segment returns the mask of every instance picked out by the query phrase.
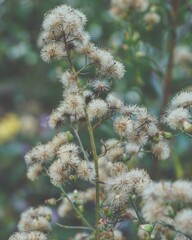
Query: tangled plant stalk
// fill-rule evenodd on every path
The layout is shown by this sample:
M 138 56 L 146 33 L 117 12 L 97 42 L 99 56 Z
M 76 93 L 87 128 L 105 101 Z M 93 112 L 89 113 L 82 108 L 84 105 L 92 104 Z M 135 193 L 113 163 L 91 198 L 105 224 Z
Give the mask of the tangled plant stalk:
M 188 181 L 164 182 L 153 182 L 148 173 L 143 169 L 130 169 L 130 161 L 141 157 L 147 152 L 159 160 L 165 160 L 169 158 L 171 153 L 169 140 L 175 137 L 172 131 L 168 132 L 162 129 L 166 123 L 172 130 L 191 138 L 192 128 L 191 118 L 192 92 L 180 92 L 174 97 L 162 116 L 160 120 L 148 112 L 147 108 L 134 105 L 124 104 L 123 100 L 114 92 L 110 92 L 113 84 L 111 80 L 117 81 L 124 77 L 125 69 L 123 64 L 113 58 L 110 52 L 100 48 L 91 42 L 89 34 L 85 31 L 86 17 L 82 12 L 65 5 L 61 5 L 48 12 L 44 18 L 40 40 L 41 46 L 41 58 L 48 63 L 54 60 L 66 61 L 69 67 L 60 76 L 60 81 L 63 87 L 63 99 L 55 110 L 51 113 L 48 126 L 59 131 L 55 137 L 46 144 L 39 144 L 26 154 L 25 159 L 27 167 L 27 177 L 32 181 L 37 180 L 41 174 L 47 175 L 54 186 L 61 190 L 61 195 L 57 200 L 53 197 L 45 201 L 50 205 L 56 205 L 59 201 L 58 213 L 61 218 L 68 216 L 72 210 L 81 221 L 82 226 L 67 226 L 60 223 L 56 223 L 60 228 L 84 230 L 75 236 L 74 240 L 88 239 L 103 240 L 121 240 L 125 238 L 119 227 L 121 222 L 132 221 L 138 228 L 139 239 L 192 239 L 191 223 L 192 213 L 191 205 L 192 201 L 192 183 Z M 30 208 L 24 212 L 18 225 L 18 231 L 8 239 L 13 240 L 23 239 L 30 240 L 47 240 L 51 234 L 51 208 L 41 206 L 37 208 Z M 94 134 L 100 126 L 111 121 L 118 138 L 101 141 L 100 149 L 96 147 Z M 65 187 L 68 182 L 73 183 L 79 180 L 85 181 L 89 183 L 84 191 L 73 190 L 70 194 L 66 192 Z M 83 210 L 90 201 L 95 205 L 95 220 L 93 225 L 86 218 Z M 130 8 L 135 8 L 139 11 L 144 11 L 147 7 L 147 1 L 130 1 Z M 80 128 L 89 133 L 90 147 L 85 145 L 84 136 L 79 132 Z M 84 58 L 84 66 L 78 70 L 76 62 L 79 57 Z M 62 126 L 67 126 L 69 131 L 62 132 Z M 114 2 L 116 9 L 118 3 Z M 149 20 L 149 16 L 144 17 Z

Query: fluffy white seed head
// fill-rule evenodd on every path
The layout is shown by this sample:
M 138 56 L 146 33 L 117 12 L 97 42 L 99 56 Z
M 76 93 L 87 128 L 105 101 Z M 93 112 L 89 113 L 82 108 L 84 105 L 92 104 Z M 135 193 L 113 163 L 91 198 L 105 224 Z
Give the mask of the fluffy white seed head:
M 77 81 L 77 75 L 69 71 L 65 71 L 65 72 L 61 74 L 60 79 L 61 82 L 65 88 L 68 87 L 69 87 L 74 84 L 75 85 Z
M 183 91 L 179 93 L 172 99 L 171 104 L 171 108 L 175 108 L 184 107 L 184 108 L 188 107 L 192 107 L 192 92 L 190 91 Z
M 37 163 L 34 164 L 28 168 L 27 173 L 28 180 L 29 178 L 32 182 L 33 181 L 37 180 L 42 170 L 43 169 L 41 164 Z
M 142 149 L 141 146 L 138 145 L 133 143 L 128 143 L 130 144 L 126 144 L 125 149 L 126 154 L 130 157 L 136 157 L 140 158 L 144 155 L 139 151 Z
M 110 83 L 106 80 L 94 80 L 91 84 L 91 85 L 93 88 L 93 90 L 98 92 L 105 91 L 109 91 L 110 87 Z
M 115 146 L 113 147 L 107 151 L 106 156 L 107 160 L 113 162 L 117 161 L 121 159 L 124 153 L 124 151 L 123 147 L 119 146 Z
M 158 220 L 163 220 L 167 222 L 170 222 L 171 218 L 169 216 L 172 204 L 174 206 L 180 202 L 187 204 L 191 202 L 192 200 L 192 183 L 188 181 L 180 180 L 178 180 L 174 182 L 158 182 L 156 183 L 152 182 L 143 192 L 142 196 L 143 200 L 143 204 L 142 213 L 145 220 L 149 222 L 154 222 Z
M 68 94 L 64 102 L 65 108 L 65 113 L 73 116 L 78 115 L 82 115 L 84 112 L 84 107 L 85 101 L 84 103 L 84 98 L 78 94 L 73 94 L 73 95 Z
M 106 185 L 105 189 L 107 193 L 111 193 L 117 195 L 115 196 L 121 195 L 122 199 L 126 199 L 127 202 L 130 196 L 131 197 L 133 194 L 136 195 L 140 196 L 144 190 L 150 183 L 151 181 L 149 175 L 144 170 L 134 169 L 129 172 L 119 175 L 115 178 L 109 178 L 107 182 L 106 181 Z M 113 199 L 109 198 L 112 203 L 113 201 Z
M 118 94 L 113 93 L 109 93 L 106 98 L 106 101 L 110 109 L 115 110 L 120 110 L 122 108 L 123 104 L 122 100 L 116 95 Z
M 52 42 L 54 43 L 50 43 L 44 46 L 41 51 L 41 57 L 43 61 L 48 63 L 54 60 L 58 60 L 65 56 L 66 56 L 66 52 L 63 44 L 62 43 L 58 43 Z
M 88 240 L 90 235 L 87 233 L 77 233 L 74 238 L 74 240 L 84 240 L 85 239 L 86 240 L 87 238 Z
M 95 99 L 91 101 L 88 105 L 88 113 L 91 119 L 96 118 L 100 118 L 102 117 L 107 113 L 108 109 L 107 103 L 104 100 L 100 99 Z
M 190 49 L 186 46 L 180 46 L 176 47 L 176 48 L 174 52 L 174 60 L 175 64 L 179 65 L 180 64 L 184 66 L 185 66 L 192 63 L 192 53 L 191 49 Z
M 164 220 L 167 218 L 164 216 L 168 215 L 167 209 L 160 203 L 162 202 L 156 201 L 149 201 L 149 200 L 145 202 L 143 207 L 142 208 L 142 215 L 146 221 L 151 223 L 162 220 Z
M 170 128 L 175 129 L 179 129 L 183 128 L 185 122 L 189 122 L 190 121 L 190 117 L 191 117 L 189 112 L 188 110 L 181 107 L 177 108 L 172 110 L 170 109 L 169 113 L 165 116 L 164 121 Z
M 159 15 L 160 14 L 158 14 L 154 12 L 148 12 L 150 13 L 146 13 L 144 16 L 144 20 L 147 24 L 152 26 L 159 23 L 161 19 Z
M 192 209 L 184 209 L 177 213 L 177 214 L 175 218 L 175 223 L 176 229 L 177 229 L 182 232 L 189 235 L 192 235 L 192 227 L 191 229 L 192 223 Z
M 111 168 L 111 176 L 116 176 L 121 174 L 124 173 L 128 172 L 128 168 L 127 168 L 126 164 L 125 164 L 121 162 L 117 162 L 113 164 Z
M 87 181 L 94 182 L 95 178 L 94 164 L 92 162 L 82 161 L 78 164 L 77 173 L 77 174 L 79 178 L 84 180 Z
M 96 47 L 92 47 L 92 49 L 88 55 L 91 60 L 98 66 L 98 69 L 99 75 L 103 76 L 107 78 L 111 78 L 120 79 L 124 76 L 125 70 L 124 65 L 119 62 L 114 60 L 112 55 L 107 51 Z
M 132 133 L 134 131 L 132 119 L 131 121 L 128 117 L 121 116 L 117 118 L 114 122 L 114 129 L 120 136 L 124 136 L 124 137 L 128 135 L 128 133 Z
M 25 232 L 36 231 L 47 232 L 51 231 L 51 227 L 50 220 L 52 214 L 51 210 L 47 207 L 43 207 L 41 206 L 37 208 L 30 208 L 21 214 L 21 218 L 18 224 L 18 228 L 20 232 Z
M 149 139 L 147 134 L 145 132 L 141 131 L 135 131 L 133 128 L 133 131 L 128 132 L 126 136 L 127 138 L 130 142 L 131 143 L 138 145 L 143 146 L 146 144 L 147 144 L 148 140 Z
M 78 146 L 76 144 L 72 143 L 67 143 L 63 145 L 62 145 L 58 150 L 57 154 L 60 158 L 65 159 L 68 153 L 71 154 L 76 155 L 78 154 L 80 150 Z
M 134 0 L 136 1 L 133 0 L 132 3 L 133 8 L 135 8 L 135 10 L 139 12 L 143 12 L 147 9 L 149 4 L 148 0 Z
M 78 48 L 82 48 L 88 45 L 90 41 L 91 37 L 90 37 L 89 33 L 88 33 L 83 30 L 84 31 L 80 30 L 82 31 L 78 31 L 75 35 L 75 39 L 72 35 L 71 40 L 73 43 L 73 44 L 77 51 L 78 51 Z M 70 39 L 69 40 L 70 42 Z
M 58 148 L 62 145 L 63 145 L 72 140 L 73 140 L 73 136 L 69 131 L 67 132 L 60 132 L 56 135 L 55 136 L 52 140 L 51 143 L 51 145 L 55 153 L 57 153 Z
M 145 191 L 144 190 L 143 197 L 144 201 L 145 201 L 158 200 L 161 202 L 166 204 L 168 202 L 174 202 L 172 203 L 179 202 L 190 203 L 192 200 L 192 191 L 191 193 L 192 186 L 192 182 L 188 181 L 180 180 L 178 180 L 174 182 L 165 182 L 151 183 Z
M 65 5 L 61 5 L 48 12 L 45 16 L 43 24 L 43 28 L 44 30 L 49 32 L 50 31 L 60 32 L 63 33 L 63 31 L 66 35 L 70 33 L 74 33 L 80 29 L 83 28 L 87 20 L 84 14 L 78 10 L 74 9 L 69 6 Z
M 53 129 L 54 129 L 60 126 L 64 119 L 64 116 L 63 116 L 65 109 L 62 108 L 64 107 L 60 107 L 52 111 L 51 115 L 50 115 L 48 123 L 50 128 Z
M 111 9 L 112 13 L 116 16 L 123 16 L 127 13 L 130 13 L 132 11 L 140 12 L 144 12 L 148 7 L 149 3 L 148 4 L 148 0 L 112 0 L 111 3 L 112 7 Z
M 10 236 L 9 240 L 48 240 L 48 236 L 45 234 L 41 232 L 35 231 L 27 233 L 25 232 L 19 232 L 15 233 L 11 236 Z
M 162 141 L 160 141 L 160 142 L 156 144 L 152 147 L 152 151 L 153 153 L 158 159 L 165 160 L 170 156 L 170 150 L 169 146 L 166 142 Z
M 51 144 L 47 143 L 49 144 L 42 145 L 38 145 L 35 147 L 25 155 L 25 161 L 27 165 L 30 165 L 38 162 L 40 163 L 44 163 L 51 160 L 52 159 L 54 154 L 53 150 L 51 146 Z
M 71 168 L 66 169 L 66 163 L 60 159 L 58 160 L 57 160 L 50 166 L 49 170 L 49 174 L 51 181 L 54 186 L 59 186 L 69 180 L 69 176 Z
M 124 237 L 121 231 L 119 230 L 114 230 L 114 234 L 113 232 L 114 236 L 114 240 L 124 240 Z

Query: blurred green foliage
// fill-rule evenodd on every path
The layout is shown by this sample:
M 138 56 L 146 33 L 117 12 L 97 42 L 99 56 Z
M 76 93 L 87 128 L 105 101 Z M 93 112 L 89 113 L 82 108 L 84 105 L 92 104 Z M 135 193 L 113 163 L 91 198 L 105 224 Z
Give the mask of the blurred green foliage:
M 25 172 L 25 165 L 23 157 L 27 150 L 40 141 L 45 142 L 52 137 L 53 133 L 47 126 L 47 118 L 53 108 L 57 106 L 61 98 L 62 92 L 61 86 L 57 79 L 58 73 L 64 70 L 64 66 L 59 66 L 57 62 L 47 65 L 39 58 L 38 38 L 44 13 L 59 4 L 65 3 L 81 9 L 87 15 L 88 21 L 87 29 L 90 33 L 94 42 L 102 47 L 111 49 L 114 53 L 126 66 L 126 74 L 125 79 L 114 84 L 115 90 L 121 94 L 126 102 L 137 104 L 145 104 L 151 112 L 159 114 L 161 104 L 163 79 L 166 69 L 168 56 L 170 27 L 169 22 L 169 11 L 166 1 L 155 0 L 151 1 L 161 18 L 161 23 L 149 30 L 142 20 L 143 15 L 133 14 L 126 20 L 118 20 L 113 18 L 109 12 L 110 0 L 83 0 L 79 1 L 71 0 L 48 0 L 44 1 L 36 0 L 0 0 L 0 71 L 1 75 L 0 84 L 0 122 L 7 114 L 12 113 L 20 123 L 17 131 L 11 131 L 10 137 L 0 144 L 0 180 L 1 184 L 0 195 L 0 233 L 1 239 L 6 239 L 16 228 L 20 213 L 30 205 L 37 206 L 53 195 L 57 196 L 58 192 L 48 184 L 47 179 L 43 178 L 37 183 L 32 183 L 27 180 Z M 174 153 L 168 161 L 160 163 L 160 170 L 158 178 L 164 179 L 186 178 L 191 178 L 190 159 L 192 152 L 190 142 L 184 137 L 179 137 L 173 142 L 174 148 Z M 177 23 L 178 45 L 187 45 L 191 48 L 192 36 L 189 30 L 192 24 L 191 11 L 184 0 L 179 9 Z M 172 94 L 185 88 L 192 88 L 191 84 L 192 70 L 175 67 L 173 71 Z M 101 134 L 103 140 L 115 136 L 109 123 L 100 128 L 96 134 L 96 140 L 99 144 Z M 53 239 L 67 239 L 67 233 L 56 227 L 53 233 Z M 144 167 L 150 172 L 152 168 L 152 158 L 147 156 L 138 165 Z M 15 123 L 9 125 L 10 129 L 15 128 Z M 92 216 L 87 214 L 90 219 Z

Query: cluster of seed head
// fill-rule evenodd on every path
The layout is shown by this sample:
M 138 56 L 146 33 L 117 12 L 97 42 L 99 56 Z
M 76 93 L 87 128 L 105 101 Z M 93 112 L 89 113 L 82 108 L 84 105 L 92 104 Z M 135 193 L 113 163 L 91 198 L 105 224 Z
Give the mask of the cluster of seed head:
M 132 145 L 129 145 L 128 149 L 131 153 L 131 149 L 138 149 L 137 153 L 139 153 L 142 148 L 147 144 L 151 143 L 151 149 L 154 156 L 158 159 L 164 160 L 168 158 L 170 154 L 170 150 L 166 138 L 165 133 L 158 128 L 158 123 L 155 117 L 148 113 L 147 109 L 143 107 L 133 106 L 126 106 L 126 105 L 121 108 L 119 116 L 116 117 L 114 121 L 114 130 L 122 137 L 128 141 Z
M 130 12 L 130 11 L 143 12 L 146 10 L 147 10 L 149 4 L 148 0 L 112 0 L 111 3 L 111 10 L 113 14 L 117 16 L 121 15 L 121 16 L 126 14 Z
M 29 240 L 45 240 L 49 239 L 47 234 L 51 231 L 51 217 L 52 213 L 50 209 L 47 207 L 43 207 L 41 206 L 37 208 L 30 208 L 21 214 L 21 218 L 18 224 L 18 230 L 20 231 L 12 235 L 9 239 L 10 240 L 22 240 L 20 239 Z
M 124 74 L 124 69 L 123 65 L 119 62 L 114 60 L 111 54 L 107 51 L 99 48 L 95 46 L 95 44 L 91 43 L 89 35 L 84 28 L 87 21 L 86 16 L 80 11 L 72 8 L 66 5 L 62 5 L 55 8 L 49 12 L 45 15 L 42 27 L 43 29 L 40 39 L 42 48 L 41 53 L 42 59 L 46 62 L 50 62 L 51 60 L 55 60 L 60 59 L 64 57 L 68 57 L 71 51 L 75 50 L 75 52 L 84 56 L 90 60 L 96 66 L 98 74 L 107 78 L 115 78 L 120 79 Z
M 172 99 L 172 100 L 163 118 L 163 122 L 167 124 L 168 126 L 174 130 L 180 130 L 191 133 L 190 132 L 192 131 L 192 123 L 191 125 L 192 119 L 191 111 L 192 109 L 192 92 L 190 91 L 183 91 L 179 93 Z
M 58 106 L 52 113 L 49 120 L 50 128 L 56 128 L 68 120 L 75 131 L 82 121 L 92 125 L 93 131 L 105 120 L 112 119 L 115 132 L 120 136 L 120 140 L 110 139 L 104 142 L 98 158 L 98 165 L 100 176 L 96 181 L 100 181 L 100 189 L 105 197 L 105 205 L 118 215 L 118 209 L 125 212 L 130 201 L 134 198 L 143 197 L 144 205 L 142 211 L 144 219 L 151 224 L 160 220 L 172 225 L 177 229 L 187 234 L 191 234 L 189 227 L 191 209 L 180 210 L 174 218 L 169 214 L 173 214 L 173 205 L 179 202 L 187 204 L 192 201 L 191 188 L 191 182 L 178 181 L 174 183 L 152 183 L 148 174 L 143 170 L 136 169 L 129 171 L 125 160 L 142 157 L 145 147 L 150 147 L 150 150 L 157 159 L 167 159 L 171 153 L 167 141 L 169 134 L 159 129 L 157 119 L 149 113 L 145 107 L 124 104 L 121 98 L 112 92 L 108 93 L 111 87 L 110 78 L 121 79 L 124 75 L 124 66 L 113 58 L 109 52 L 98 47 L 90 41 L 90 36 L 84 29 L 87 19 L 83 13 L 68 6 L 62 5 L 55 8 L 46 14 L 44 19 L 40 41 L 42 49 L 41 56 L 45 62 L 67 58 L 71 68 L 61 74 L 60 79 L 63 86 L 63 99 Z M 36 180 L 42 172 L 46 173 L 54 186 L 60 186 L 71 180 L 78 178 L 95 184 L 95 167 L 92 161 L 86 160 L 92 156 L 83 149 L 81 142 L 77 136 L 80 145 L 70 142 L 74 138 L 70 132 L 58 133 L 48 144 L 39 144 L 25 155 L 28 179 Z M 48 208 L 40 207 L 36 209 L 30 208 L 22 214 L 18 227 L 20 232 L 13 235 L 10 239 L 42 240 L 47 239 L 46 233 L 51 230 L 50 219 L 51 212 Z M 163 119 L 164 122 L 174 129 L 178 128 L 187 131 L 191 128 L 191 116 L 192 96 L 191 92 L 181 92 L 172 101 Z M 72 209 L 69 203 L 74 202 L 79 211 L 89 201 L 95 201 L 95 193 L 94 188 L 90 188 L 86 191 L 79 192 L 75 191 L 64 198 L 58 210 L 59 216 L 64 217 L 69 214 Z M 117 12 L 134 10 L 142 12 L 148 8 L 148 0 L 113 0 L 112 5 Z M 72 54 L 85 57 L 85 64 L 84 69 L 92 65 L 96 68 L 94 80 L 89 79 L 83 87 L 79 77 L 83 70 L 75 71 Z M 99 239 L 122 240 L 123 236 L 120 232 L 105 228 L 108 224 L 106 218 L 102 218 L 100 224 L 101 235 Z M 145 20 L 154 24 L 159 21 L 157 16 L 145 16 Z M 85 234 L 78 234 L 74 239 L 85 239 L 89 237 Z
M 124 208 L 126 209 L 131 197 L 133 196 L 136 197 L 141 196 L 142 192 L 143 193 L 144 189 L 148 187 L 151 181 L 149 176 L 146 171 L 137 169 L 133 169 L 133 170 L 123 173 L 120 174 L 115 177 L 111 178 L 110 177 L 106 183 L 105 190 L 105 191 L 107 198 L 107 200 L 108 204 L 112 206 L 112 208 Z
M 143 200 L 142 214 L 145 221 L 151 224 L 163 222 L 165 225 L 160 225 L 160 228 L 154 230 L 157 232 L 163 232 L 164 236 L 170 232 L 170 229 L 166 230 L 166 223 L 167 224 L 173 226 L 177 230 L 184 234 L 188 235 L 192 235 L 191 226 L 191 221 L 192 211 L 190 207 L 192 202 L 192 182 L 182 180 L 178 180 L 174 182 L 160 182 L 156 183 L 152 182 L 143 192 L 142 196 Z
M 35 231 L 27 233 L 25 232 L 18 232 L 16 233 L 11 236 L 10 236 L 9 240 L 48 240 L 48 236 L 45 234 L 41 232 Z
M 157 24 L 161 21 L 161 18 L 159 14 L 155 12 L 148 12 L 144 15 L 143 19 L 144 21 L 147 25 L 152 27 Z
M 103 240 L 125 240 L 125 238 L 123 236 L 122 232 L 118 230 L 113 230 L 115 231 L 108 231 L 104 232 L 102 236 L 100 236 L 100 239 Z M 86 233 L 77 233 L 74 238 L 73 240 L 90 240 L 91 238 L 90 239 L 90 234 Z
M 90 65 L 95 66 L 96 72 L 94 78 L 95 80 L 90 84 L 95 91 L 105 91 L 109 89 L 110 85 L 108 81 L 110 78 L 121 79 L 125 72 L 124 67 L 121 63 L 115 60 L 111 54 L 107 51 L 98 47 L 90 41 L 89 34 L 84 29 L 86 21 L 85 15 L 81 12 L 65 5 L 62 5 L 54 9 L 46 14 L 43 23 L 43 31 L 41 36 L 42 42 L 42 46 L 41 55 L 44 61 L 49 62 L 49 61 L 66 57 L 70 62 L 72 70 L 68 70 L 59 76 L 64 88 L 63 99 L 58 107 L 51 114 L 49 123 L 50 127 L 54 128 L 60 125 L 64 120 L 69 119 L 73 122 L 81 121 L 85 119 L 85 114 L 84 109 L 86 104 L 90 101 L 90 105 L 88 108 L 90 115 L 94 118 L 95 116 L 100 117 L 104 115 L 107 111 L 107 104 L 102 99 L 98 99 L 91 101 L 93 98 L 93 92 L 86 89 L 84 90 L 80 89 L 78 82 L 78 73 L 75 72 L 71 58 L 71 53 L 75 52 L 79 56 L 83 56 L 85 59 L 85 68 Z

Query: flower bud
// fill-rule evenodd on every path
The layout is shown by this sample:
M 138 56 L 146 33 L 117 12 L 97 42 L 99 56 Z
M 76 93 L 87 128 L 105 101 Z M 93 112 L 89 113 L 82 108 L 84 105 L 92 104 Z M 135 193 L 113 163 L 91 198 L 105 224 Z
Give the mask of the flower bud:
M 153 142 L 158 143 L 160 140 L 159 136 L 155 136 L 152 138 Z
M 83 205 L 80 205 L 78 208 L 81 213 L 85 210 L 84 209 Z
M 168 210 L 168 215 L 172 218 L 176 217 L 175 216 L 175 212 L 174 209 L 170 206 Z
M 184 121 L 183 124 L 183 130 L 188 133 L 192 133 L 192 124 L 190 122 L 186 121 Z
M 73 194 L 74 198 L 78 198 L 78 190 L 74 190 Z
M 143 226 L 142 224 L 142 229 L 149 233 L 151 233 L 152 232 L 154 227 L 153 226 L 152 224 L 144 224 Z
M 159 133 L 167 139 L 171 139 L 173 136 L 171 132 L 160 131 L 162 132 Z
M 45 203 L 51 205 L 56 205 L 57 202 L 55 198 L 51 198 L 46 200 L 45 199 Z
M 51 215 L 49 214 L 47 215 L 46 216 L 46 220 L 50 222 L 51 222 Z
M 150 238 L 151 240 L 155 239 L 155 235 L 153 234 L 151 234 Z
M 131 195 L 131 200 L 135 200 L 136 199 L 136 195 L 132 194 L 134 195 Z
M 76 176 L 72 175 L 70 175 L 69 178 L 71 181 L 74 181 L 78 178 Z
M 72 141 L 74 138 L 72 134 L 69 132 L 71 131 L 67 131 L 66 135 L 67 133 L 67 139 L 70 141 Z
M 108 217 L 111 217 L 113 214 L 113 212 L 107 207 L 106 206 L 103 210 L 105 215 Z

